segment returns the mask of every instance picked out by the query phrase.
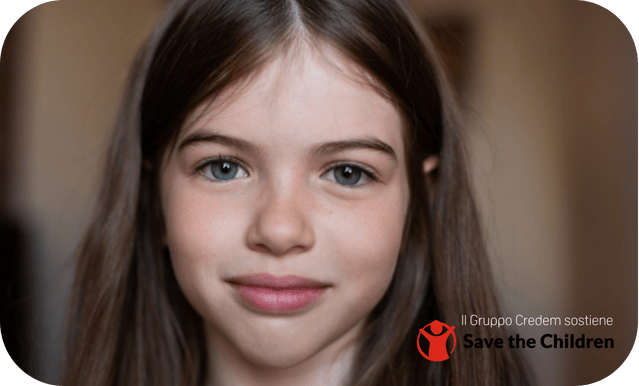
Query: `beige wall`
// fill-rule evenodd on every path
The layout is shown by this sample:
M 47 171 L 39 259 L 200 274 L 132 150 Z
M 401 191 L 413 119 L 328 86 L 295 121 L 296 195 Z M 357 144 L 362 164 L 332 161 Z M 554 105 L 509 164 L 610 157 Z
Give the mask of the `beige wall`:
M 537 337 L 544 333 L 571 334 L 615 338 L 616 350 L 604 354 L 599 350 L 531 350 L 541 384 L 585 384 L 604 377 L 618 367 L 631 349 L 636 331 L 637 243 L 636 212 L 637 58 L 633 43 L 625 28 L 614 15 L 594 4 L 572 1 L 517 2 L 510 7 L 501 7 L 493 1 L 484 8 L 479 30 L 476 76 L 471 108 L 472 150 L 476 182 L 489 234 L 489 239 L 509 314 L 560 316 L 613 316 L 615 327 L 567 328 L 518 328 L 522 335 Z
M 64 0 L 44 4 L 27 13 L 20 21 L 28 30 L 21 77 L 20 108 L 15 118 L 17 145 L 11 207 L 27 228 L 32 241 L 30 245 L 37 297 L 34 348 L 33 353 L 35 373 L 41 380 L 56 380 L 65 302 L 71 278 L 70 258 L 89 219 L 106 140 L 132 56 L 150 31 L 162 9 L 163 2 L 158 0 L 114 0 L 104 1 Z
M 569 0 L 500 1 L 433 0 L 419 4 L 420 13 L 442 18 L 459 16 L 469 21 L 472 31 L 469 90 L 465 96 L 470 140 L 470 158 L 497 277 L 505 302 L 505 315 L 556 316 L 588 315 L 613 316 L 621 330 L 586 329 L 587 335 L 614 336 L 617 347 L 602 363 L 600 351 L 530 350 L 542 385 L 571 385 L 590 382 L 619 365 L 634 341 L 627 336 L 636 329 L 636 237 L 637 81 L 636 52 L 627 31 L 613 15 L 596 5 Z M 88 220 L 104 144 L 130 59 L 159 14 L 161 0 L 65 0 L 38 7 L 22 19 L 29 31 L 23 55 L 22 92 L 15 97 L 22 103 L 16 118 L 17 154 L 12 206 L 34 236 L 33 265 L 38 284 L 37 333 L 40 379 L 55 379 L 59 346 L 64 302 L 71 276 L 66 264 Z M 532 337 L 548 332 L 548 328 L 521 328 L 520 334 Z M 557 328 L 550 331 L 560 334 L 577 331 Z

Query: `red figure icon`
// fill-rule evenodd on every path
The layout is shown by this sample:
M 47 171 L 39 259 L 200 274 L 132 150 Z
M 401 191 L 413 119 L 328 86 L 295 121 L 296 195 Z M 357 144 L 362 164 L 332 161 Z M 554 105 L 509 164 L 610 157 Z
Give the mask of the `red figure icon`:
M 449 359 L 449 355 L 447 351 L 446 345 L 449 335 L 452 335 L 454 339 L 453 348 L 451 349 L 451 353 L 453 352 L 456 344 L 456 337 L 453 331 L 456 328 L 436 320 L 420 329 L 417 339 L 417 346 L 420 353 L 423 357 L 431 361 L 440 362 Z M 424 336 L 429 342 L 428 355 L 423 352 L 418 341 L 420 336 Z M 427 332 L 426 328 L 430 326 L 431 333 Z M 443 331 L 444 327 L 446 327 L 447 331 Z

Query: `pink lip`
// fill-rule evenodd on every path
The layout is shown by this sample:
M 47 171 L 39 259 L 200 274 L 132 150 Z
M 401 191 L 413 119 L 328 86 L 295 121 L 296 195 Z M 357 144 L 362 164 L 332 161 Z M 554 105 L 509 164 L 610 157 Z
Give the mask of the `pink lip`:
M 241 298 L 251 306 L 262 311 L 272 313 L 290 313 L 305 308 L 317 300 L 326 290 L 329 286 L 329 284 L 306 278 L 291 275 L 278 278 L 269 274 L 257 274 L 231 278 L 227 281 L 235 286 Z

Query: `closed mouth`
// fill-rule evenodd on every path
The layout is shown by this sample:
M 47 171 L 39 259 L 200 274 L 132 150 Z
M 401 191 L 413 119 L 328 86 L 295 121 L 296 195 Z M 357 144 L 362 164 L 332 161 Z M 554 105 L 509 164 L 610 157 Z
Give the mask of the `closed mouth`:
M 278 277 L 268 274 L 256 274 L 231 278 L 226 281 L 235 287 L 242 300 L 252 308 L 264 312 L 278 314 L 295 312 L 306 308 L 316 301 L 330 286 L 330 284 L 312 279 L 290 275 L 282 277 Z

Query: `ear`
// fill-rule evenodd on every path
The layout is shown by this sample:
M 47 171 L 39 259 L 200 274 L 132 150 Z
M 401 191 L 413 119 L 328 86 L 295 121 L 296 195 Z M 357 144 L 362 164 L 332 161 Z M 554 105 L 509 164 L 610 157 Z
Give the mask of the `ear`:
M 436 168 L 439 164 L 439 159 L 436 155 L 432 155 L 428 157 L 423 161 L 423 170 L 424 174 L 428 174 Z

